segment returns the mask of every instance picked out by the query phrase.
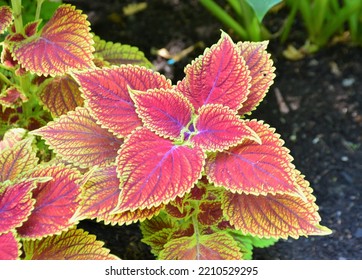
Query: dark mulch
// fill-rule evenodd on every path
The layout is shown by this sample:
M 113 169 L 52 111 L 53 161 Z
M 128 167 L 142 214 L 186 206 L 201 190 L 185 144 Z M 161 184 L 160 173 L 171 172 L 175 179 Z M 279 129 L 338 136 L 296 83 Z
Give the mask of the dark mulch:
M 282 240 L 272 247 L 254 250 L 254 259 L 362 259 L 362 83 L 362 48 L 344 44 L 325 47 L 320 51 L 299 61 L 290 61 L 284 58 L 281 53 L 286 46 L 272 40 L 269 48 L 275 63 L 277 77 L 266 98 L 251 117 L 264 120 L 276 129 L 285 141 L 294 158 L 294 163 L 310 182 L 319 206 L 323 224 L 334 231 L 330 236 Z M 129 3 L 135 3 L 143 1 L 97 1 L 73 0 L 68 2 L 76 5 L 89 15 L 93 31 L 103 39 L 138 46 L 159 69 L 174 81 L 183 78 L 183 67 L 204 50 L 197 49 L 175 65 L 167 65 L 166 60 L 154 55 L 152 49 L 166 48 L 172 52 L 177 52 L 200 41 L 204 42 L 205 46 L 210 46 L 219 39 L 221 25 L 195 1 L 168 0 L 148 1 L 148 8 L 131 16 L 122 16 L 122 8 Z M 119 227 L 104 226 L 93 221 L 83 221 L 80 225 L 103 240 L 113 253 L 125 259 L 154 259 L 147 246 L 140 242 L 141 237 L 137 224 Z M 297 31 L 291 38 L 296 44 L 300 43 Z M 279 23 L 269 19 L 274 27 Z

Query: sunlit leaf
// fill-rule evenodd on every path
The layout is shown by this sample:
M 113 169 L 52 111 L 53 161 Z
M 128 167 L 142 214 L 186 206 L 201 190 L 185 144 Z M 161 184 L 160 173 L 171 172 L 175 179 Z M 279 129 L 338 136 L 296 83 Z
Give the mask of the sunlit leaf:
M 1 6 L 0 9 L 0 34 L 3 34 L 4 32 L 7 28 L 12 23 L 13 17 L 11 8 L 8 6 Z
M 38 95 L 42 103 L 45 105 L 46 109 L 50 111 L 53 117 L 58 117 L 70 111 L 75 110 L 75 108 L 79 106 L 83 106 L 84 101 L 81 95 L 78 85 L 70 76 L 66 75 L 64 76 L 59 76 L 48 80 L 44 84 L 40 89 Z
M 73 6 L 69 5 L 61 5 L 56 11 L 53 16 L 44 26 L 40 32 L 24 40 L 13 45 L 13 55 L 25 69 L 39 75 L 49 75 L 53 76 L 57 75 L 61 75 L 71 70 L 87 69 L 93 66 L 93 41 L 92 36 L 89 32 L 89 23 L 86 19 L 86 15 L 83 14 Z
M 135 111 L 134 105 L 129 94 L 129 88 L 134 90 L 145 91 L 154 88 L 171 88 L 171 83 L 163 76 L 148 69 L 136 66 L 124 65 L 123 66 L 107 69 L 100 69 L 83 73 L 74 74 L 74 76 L 80 84 L 88 105 L 94 115 L 105 127 L 123 137 L 129 134 L 137 127 L 142 125 L 141 121 Z
M 20 250 L 21 245 L 20 244 L 16 238 L 14 232 L 7 232 L 9 233 L 0 234 L 0 260 L 14 260 L 18 259 L 21 253 Z
M 242 259 L 242 255 L 239 250 L 236 241 L 231 236 L 226 233 L 220 233 L 215 233 L 208 235 L 202 235 L 197 238 L 195 236 L 185 237 L 174 239 L 167 243 L 164 248 L 160 253 L 159 258 L 167 260 L 238 260 Z
M 195 121 L 195 126 L 196 134 L 191 138 L 191 142 L 198 146 L 199 146 L 208 151 L 224 150 L 232 146 L 234 146 L 246 139 L 260 143 L 260 140 L 257 134 L 245 124 L 246 123 L 236 115 L 236 111 L 233 111 L 228 108 L 218 104 L 209 104 L 199 108 L 198 116 Z
M 15 144 L 11 148 L 5 149 L 0 152 L 0 182 L 3 182 L 7 180 L 13 180 L 17 178 L 22 174 L 31 170 L 36 167 L 38 160 L 35 150 L 32 145 L 34 139 L 35 138 L 31 136 Z
M 49 235 L 56 234 L 74 225 L 74 222 L 70 220 L 79 206 L 81 190 L 77 182 L 80 179 L 81 175 L 77 170 L 62 166 L 50 166 L 37 169 L 30 175 L 33 177 L 53 177 L 50 181 L 43 183 L 38 183 L 37 188 L 33 190 L 33 197 L 37 200 L 31 215 L 25 223 L 20 228 L 16 229 L 21 237 L 34 238 L 38 238 Z
M 247 139 L 242 143 L 225 151 L 217 153 L 207 158 L 205 169 L 206 173 L 210 181 L 219 186 L 222 186 L 233 192 L 258 195 L 272 193 L 287 193 L 297 195 L 301 193 L 295 182 L 294 165 L 291 163 L 292 159 L 287 148 L 283 147 L 284 142 L 279 137 L 272 128 L 262 122 L 252 121 L 245 122 L 250 128 L 256 132 L 261 140 L 261 144 L 255 142 Z
M 33 134 L 41 136 L 45 139 L 47 144 L 58 154 L 62 156 L 63 159 L 82 167 L 92 167 L 95 165 L 106 165 L 114 162 L 117 155 L 117 151 L 122 143 L 122 141 L 96 123 L 96 121 L 90 114 L 87 108 L 77 107 L 75 111 L 72 111 L 53 122 L 49 123 L 45 126 L 32 132 Z
M 145 128 L 142 128 L 135 131 L 125 142 L 120 150 L 117 159 L 117 169 L 121 183 L 121 191 L 119 206 L 119 211 L 132 210 L 139 208 L 143 209 L 169 202 L 178 196 L 182 196 L 192 188 L 201 175 L 205 156 L 202 150 L 198 147 L 193 148 L 173 144 L 170 140 L 162 138 Z
M 109 250 L 103 247 L 104 243 L 96 240 L 96 235 L 90 235 L 81 229 L 71 229 L 59 235 L 55 235 L 38 240 L 25 240 L 23 246 L 25 255 L 25 259 L 30 260 L 117 260 L 119 257 L 109 254 Z
M 25 181 L 8 186 L 0 183 L 0 233 L 5 233 L 17 227 L 21 226 L 31 213 L 34 207 L 35 200 L 32 199 L 32 195 L 31 190 L 36 187 L 34 179 L 30 181 Z
M 12 128 L 5 132 L 5 133 L 2 140 L 0 142 L 0 152 L 6 148 L 10 148 L 14 146 L 16 143 L 23 139 L 27 132 L 25 129 L 21 128 Z
M 250 234 L 259 237 L 287 238 L 289 236 L 296 238 L 302 235 L 325 235 L 330 233 L 330 230 L 320 225 L 320 217 L 317 211 L 319 207 L 314 203 L 315 197 L 311 194 L 312 190 L 309 186 L 309 184 L 297 171 L 297 183 L 303 192 L 306 199 L 299 197 L 285 194 L 254 195 L 236 194 L 226 191 L 222 200 L 224 214 L 234 226 L 245 234 Z
M 240 42 L 236 45 L 239 49 L 241 55 L 243 56 L 250 71 L 251 80 L 250 83 L 251 84 L 250 91 L 246 101 L 242 104 L 242 108 L 239 110 L 239 114 L 243 115 L 250 112 L 255 109 L 265 96 L 270 87 L 273 83 L 275 76 L 274 72 L 276 67 L 273 67 L 273 62 L 270 58 L 270 54 L 266 51 L 268 43 L 267 40 L 263 42 Z
M 99 58 L 107 62 L 112 65 L 131 64 L 135 65 L 144 66 L 151 69 L 152 65 L 151 62 L 145 57 L 144 53 L 137 48 L 129 45 L 120 44 L 120 43 L 107 42 L 101 39 L 97 36 L 94 37 L 95 44 L 94 46 L 95 50 L 94 54 L 95 58 Z
M 204 54 L 195 60 L 185 68 L 186 77 L 177 85 L 177 89 L 185 95 L 189 99 L 196 109 L 207 104 L 219 104 L 230 107 L 232 109 L 239 109 L 249 93 L 249 84 L 250 80 L 249 71 L 238 49 L 227 34 L 223 33 L 221 38 L 217 44 L 206 50 Z
M 131 96 L 135 103 L 137 113 L 142 120 L 144 125 L 151 130 L 162 136 L 172 138 L 170 139 L 175 139 L 179 137 L 182 130 L 185 129 L 191 120 L 193 108 L 189 101 L 181 94 L 174 90 L 168 90 L 157 89 L 153 90 L 150 90 L 145 93 L 143 92 L 132 92 Z

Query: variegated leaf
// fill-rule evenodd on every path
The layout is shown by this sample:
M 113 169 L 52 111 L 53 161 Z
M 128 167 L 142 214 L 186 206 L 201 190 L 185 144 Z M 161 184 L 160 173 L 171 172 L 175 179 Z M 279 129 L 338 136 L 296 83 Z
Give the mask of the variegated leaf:
M 7 180 L 14 180 L 24 173 L 29 171 L 36 167 L 38 160 L 35 150 L 32 145 L 34 139 L 35 138 L 31 136 L 17 143 L 12 147 L 4 150 L 0 152 L 0 182 L 3 182 Z
M 209 225 L 211 226 L 219 223 L 223 217 L 223 214 L 220 201 L 205 201 L 199 204 L 199 212 L 197 216 L 198 221 L 203 225 Z
M 14 260 L 19 259 L 20 253 L 21 255 L 20 249 L 21 245 L 19 241 L 15 238 L 15 233 L 11 231 L 7 233 L 0 234 L 0 260 Z
M 29 180 L 18 183 L 15 183 L 11 185 L 7 185 L 0 183 L 0 233 L 6 233 L 15 228 L 21 226 L 31 213 L 34 207 L 35 200 L 32 199 L 32 195 L 31 191 L 36 187 L 35 180 Z
M 86 19 L 86 15 L 81 14 L 80 10 L 76 10 L 74 6 L 68 5 L 61 5 L 56 11 L 53 16 L 44 26 L 40 32 L 12 45 L 12 51 L 14 56 L 25 69 L 34 73 L 45 76 L 49 75 L 53 76 L 58 75 L 62 75 L 71 70 L 87 69 L 93 66 L 93 41 L 92 36 L 89 32 L 89 23 Z M 10 41 L 14 41 L 14 37 Z
M 26 260 L 117 260 L 117 257 L 109 253 L 109 249 L 103 247 L 104 243 L 96 240 L 96 236 L 89 234 L 81 229 L 76 229 L 74 228 L 64 232 L 60 235 L 55 235 L 44 238 L 40 240 L 24 240 L 23 246 Z
M 317 211 L 319 207 L 314 203 L 315 197 L 311 194 L 313 190 L 309 187 L 309 183 L 296 170 L 297 183 L 303 192 L 305 199 L 296 196 L 285 194 L 252 195 L 242 194 L 234 194 L 226 190 L 222 200 L 222 205 L 224 214 L 235 228 L 240 230 L 245 234 L 250 234 L 258 237 L 271 238 L 285 238 L 289 237 L 297 238 L 302 235 L 323 235 L 330 234 L 330 230 L 323 226 L 319 225 L 320 217 Z
M 137 48 L 132 46 L 118 43 L 108 42 L 99 38 L 98 36 L 94 36 L 95 45 L 94 46 L 95 49 L 94 56 L 107 62 L 112 65 L 131 64 L 135 65 L 144 66 L 151 69 L 152 65 L 151 62 L 145 57 L 144 53 Z
M 239 109 L 249 93 L 250 81 L 249 71 L 243 58 L 240 54 L 240 52 L 229 36 L 225 33 L 223 33 L 218 43 L 205 51 L 203 55 L 198 58 L 185 68 L 186 77 L 177 84 L 177 89 L 185 95 L 191 102 L 196 109 L 207 104 L 220 104 L 229 107 L 234 110 Z
M 40 89 L 38 95 L 41 101 L 50 112 L 54 118 L 66 114 L 67 112 L 75 110 L 75 108 L 79 106 L 83 106 L 84 100 L 81 96 L 78 84 L 68 75 L 58 76 L 47 81 L 44 84 Z
M 23 139 L 27 132 L 25 129 L 21 128 L 12 128 L 5 132 L 5 133 L 2 140 L 0 142 L 0 153 L 6 148 L 10 148 L 12 147 L 21 140 Z
M 96 123 L 96 121 L 90 114 L 87 108 L 77 107 L 75 111 L 72 111 L 53 122 L 49 123 L 45 126 L 32 132 L 33 134 L 41 136 L 45 139 L 47 144 L 58 154 L 64 159 L 82 167 L 91 167 L 95 165 L 106 165 L 114 162 L 119 148 L 123 141 L 119 139 Z
M 251 85 L 249 94 L 246 101 L 242 104 L 242 108 L 239 110 L 239 114 L 242 115 L 249 113 L 256 108 L 258 104 L 262 101 L 270 87 L 273 83 L 275 76 L 274 72 L 276 67 L 273 67 L 273 62 L 270 58 L 270 54 L 266 50 L 268 44 L 267 40 L 263 42 L 240 42 L 236 45 L 239 49 L 241 55 L 243 56 L 250 71 L 251 81 L 250 80 Z
M 185 146 L 176 145 L 169 140 L 162 138 L 145 128 L 142 128 L 135 131 L 125 142 L 121 148 L 117 160 L 117 170 L 121 183 L 121 192 L 120 199 L 117 211 L 122 211 L 148 208 L 169 202 L 178 196 L 182 196 L 192 188 L 201 175 L 205 157 L 204 152 L 198 147 L 192 148 Z
M 195 134 L 191 137 L 191 142 L 207 151 L 221 151 L 242 142 L 245 138 L 255 142 L 260 143 L 260 140 L 258 136 L 252 129 L 247 126 L 245 121 L 240 119 L 236 114 L 236 111 L 231 110 L 227 107 L 217 104 L 210 104 L 200 107 L 198 115 L 195 121 Z
M 283 194 L 301 195 L 299 188 L 295 181 L 294 169 L 294 165 L 291 163 L 292 159 L 287 148 L 283 147 L 284 142 L 279 137 L 272 128 L 262 122 L 253 121 L 249 121 L 245 123 L 254 131 L 255 131 L 261 140 L 261 144 L 255 142 L 247 139 L 240 144 L 225 151 L 214 154 L 207 158 L 205 169 L 208 179 L 216 185 L 224 187 L 232 192 L 259 195 L 274 194 L 278 193 Z
M 135 103 L 137 113 L 142 120 L 144 125 L 145 126 L 157 134 L 167 138 L 176 139 L 180 137 L 181 131 L 186 129 L 191 120 L 193 111 L 193 107 L 189 101 L 181 94 L 173 89 L 169 90 L 155 89 L 146 92 L 132 91 L 131 96 Z
M 33 190 L 33 196 L 36 200 L 35 206 L 29 219 L 19 228 L 17 230 L 21 237 L 32 238 L 40 238 L 48 235 L 57 234 L 74 225 L 75 221 L 70 221 L 80 203 L 80 195 L 81 191 L 77 181 L 81 179 L 81 175 L 77 170 L 62 166 L 50 166 L 37 169 L 29 175 L 34 178 L 41 177 L 53 177 L 50 181 L 43 183 L 38 183 L 37 188 Z
M 106 127 L 111 131 L 122 137 L 126 136 L 136 128 L 142 125 L 141 121 L 135 111 L 134 105 L 129 93 L 129 89 L 143 91 L 154 88 L 161 88 L 166 89 L 171 88 L 171 83 L 164 76 L 142 67 L 127 65 L 106 69 L 99 69 L 92 71 L 82 73 L 74 74 L 74 76 L 80 85 L 87 103 L 93 114 L 102 125 Z
M 9 27 L 12 22 L 13 18 L 13 16 L 11 8 L 8 6 L 1 6 L 0 9 L 0 34 L 3 34 L 8 27 Z
M 238 260 L 242 259 L 242 255 L 235 240 L 231 236 L 226 233 L 220 233 L 215 233 L 208 235 L 202 235 L 197 238 L 194 236 L 190 236 L 174 239 L 165 244 L 164 249 L 160 253 L 159 258 L 166 260 Z

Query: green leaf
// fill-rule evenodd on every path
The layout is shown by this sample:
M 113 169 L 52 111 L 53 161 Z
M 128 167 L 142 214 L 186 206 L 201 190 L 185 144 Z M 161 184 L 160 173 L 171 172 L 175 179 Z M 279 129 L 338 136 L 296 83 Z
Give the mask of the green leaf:
M 260 22 L 262 21 L 264 17 L 271 8 L 282 1 L 280 0 L 246 0 L 251 7 L 252 7 L 255 12 L 255 14 L 259 21 Z

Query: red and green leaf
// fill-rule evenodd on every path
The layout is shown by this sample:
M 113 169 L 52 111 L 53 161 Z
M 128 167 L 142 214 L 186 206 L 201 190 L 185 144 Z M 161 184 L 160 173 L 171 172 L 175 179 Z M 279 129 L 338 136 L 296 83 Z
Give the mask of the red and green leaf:
M 25 182 L 16 183 L 11 185 L 7 185 L 0 183 L 0 233 L 6 233 L 15 228 L 21 226 L 31 213 L 34 207 L 35 200 L 32 197 L 32 189 L 36 188 L 35 180 L 23 181 Z
M 99 38 L 98 36 L 94 36 L 95 45 L 94 46 L 95 50 L 94 54 L 95 58 L 97 58 L 109 63 L 111 65 L 131 64 L 134 65 L 144 66 L 151 69 L 152 65 L 151 62 L 146 58 L 143 52 L 136 47 L 131 46 L 118 43 L 108 42 Z
M 275 69 L 273 66 L 273 62 L 270 58 L 270 54 L 266 50 L 268 44 L 267 40 L 263 42 L 239 42 L 237 45 L 240 51 L 240 53 L 244 58 L 250 72 L 251 79 L 250 84 L 251 84 L 250 91 L 246 101 L 242 104 L 242 108 L 239 110 L 239 114 L 243 115 L 250 112 L 256 108 L 258 104 L 262 101 L 273 82 L 275 75 L 274 73 Z
M 12 147 L 4 150 L 0 152 L 0 182 L 5 182 L 3 181 L 9 180 L 13 181 L 21 175 L 31 170 L 36 167 L 38 160 L 35 150 L 32 145 L 34 137 L 29 137 L 17 143 Z
M 74 228 L 62 233 L 61 235 L 55 235 L 38 240 L 24 240 L 23 247 L 26 260 L 117 260 L 117 257 L 109 253 L 109 249 L 103 247 L 104 243 L 96 240 L 96 235 L 90 235 L 81 229 L 76 229 Z
M 74 76 L 80 85 L 87 103 L 93 114 L 101 124 L 118 135 L 124 137 L 132 132 L 136 128 L 142 125 L 141 121 L 135 111 L 134 105 L 129 93 L 129 89 L 143 91 L 154 88 L 166 89 L 171 88 L 171 83 L 164 76 L 142 67 L 127 65 L 122 66 L 109 69 L 102 69 L 76 74 Z
M 11 86 L 9 87 L 4 87 L 2 91 L 1 93 L 0 91 L 0 105 L 4 108 L 15 108 L 19 107 L 22 103 L 28 101 L 27 97 L 18 86 Z
M 252 195 L 232 193 L 228 191 L 225 192 L 222 202 L 223 211 L 225 216 L 229 219 L 230 223 L 245 234 L 249 234 L 259 237 L 286 238 L 289 236 L 296 238 L 302 235 L 325 235 L 330 233 L 330 230 L 323 226 L 319 225 L 320 217 L 317 211 L 319 207 L 314 203 L 315 197 L 311 194 L 313 190 L 309 187 L 309 183 L 300 175 L 296 170 L 297 182 L 305 197 L 305 199 L 297 196 L 285 194 Z
M 34 73 L 45 76 L 50 75 L 52 76 L 61 75 L 72 70 L 78 70 L 93 67 L 93 41 L 92 36 L 89 32 L 89 23 L 86 19 L 86 15 L 83 14 L 73 6 L 69 5 L 61 5 L 56 11 L 53 16 L 44 26 L 41 31 L 21 41 L 12 43 L 12 51 L 14 56 L 25 69 Z M 10 41 L 14 41 L 15 34 Z M 35 31 L 29 31 L 31 35 Z
M 204 152 L 198 147 L 193 148 L 173 144 L 170 140 L 162 138 L 145 128 L 142 128 L 135 131 L 125 142 L 121 148 L 117 160 L 117 169 L 121 183 L 121 192 L 120 199 L 117 211 L 122 211 L 148 208 L 169 202 L 178 196 L 182 196 L 190 190 L 200 177 L 205 158 Z
M 13 16 L 11 8 L 8 6 L 1 6 L 0 9 L 0 34 L 3 34 L 8 27 L 9 27 L 13 20 Z
M 20 253 L 21 255 L 20 249 L 21 245 L 16 238 L 14 232 L 11 231 L 7 233 L 0 234 L 0 260 L 14 260 L 19 259 Z
M 202 235 L 196 238 L 196 236 L 184 237 L 172 240 L 165 245 L 159 256 L 160 259 L 169 260 L 238 260 L 242 259 L 242 255 L 235 240 L 231 236 L 226 233 L 220 233 L 215 233 L 208 235 Z
M 260 140 L 257 134 L 250 128 L 246 125 L 245 121 L 241 120 L 236 114 L 236 111 L 231 110 L 227 107 L 217 104 L 210 104 L 201 107 L 198 112 L 198 115 L 195 121 L 195 128 L 196 132 L 191 139 L 191 142 L 207 151 L 221 151 L 242 142 L 245 139 L 260 143 Z
M 249 93 L 250 81 L 249 71 L 244 60 L 236 46 L 228 35 L 224 33 L 218 43 L 207 49 L 203 55 L 198 58 L 185 68 L 186 77 L 177 85 L 177 89 L 187 97 L 196 109 L 207 104 L 220 104 L 229 107 L 234 110 L 239 109 Z
M 221 206 L 221 202 L 217 201 L 205 201 L 200 204 L 199 208 L 199 212 L 197 216 L 197 218 L 200 224 L 205 225 L 215 225 L 219 223 L 223 217 L 223 212 Z
M 50 79 L 44 83 L 39 92 L 38 95 L 41 101 L 45 106 L 47 110 L 51 113 L 53 117 L 58 117 L 67 113 L 67 112 L 75 110 L 75 108 L 79 106 L 83 106 L 84 100 L 81 96 L 78 84 L 68 75 L 63 75 L 65 76 L 60 76 Z
M 132 91 L 131 96 L 136 106 L 136 111 L 146 127 L 153 131 L 157 134 L 161 136 L 173 139 L 179 138 L 182 130 L 186 129 L 191 120 L 193 112 L 193 108 L 189 101 L 181 94 L 173 89 L 169 90 L 156 89 L 145 92 Z
M 13 128 L 6 131 L 3 137 L 3 140 L 0 141 L 0 154 L 4 149 L 8 148 L 11 148 L 17 143 L 23 139 L 27 132 L 25 129 L 21 128 Z
M 96 121 L 90 114 L 87 108 L 77 107 L 75 111 L 72 111 L 53 122 L 48 123 L 48 125 L 32 132 L 33 134 L 41 136 L 45 139 L 47 144 L 58 154 L 62 156 L 63 159 L 82 167 L 92 167 L 95 165 L 105 165 L 113 163 L 117 155 L 117 151 L 123 142 L 105 129 L 96 123 Z
M 278 193 L 285 194 L 300 195 L 300 190 L 295 182 L 294 165 L 291 163 L 292 159 L 287 148 L 283 147 L 284 142 L 279 137 L 272 128 L 262 122 L 250 121 L 245 123 L 254 131 L 255 131 L 261 140 L 261 144 L 251 140 L 247 139 L 240 144 L 225 151 L 217 153 L 207 158 L 205 169 L 206 173 L 209 180 L 216 185 L 224 187 L 232 192 L 259 195 L 274 194 Z
M 37 169 L 29 175 L 34 178 L 41 177 L 52 177 L 52 180 L 42 183 L 38 183 L 37 188 L 33 190 L 33 197 L 37 200 L 31 215 L 17 231 L 21 237 L 32 238 L 40 238 L 48 235 L 57 234 L 67 229 L 75 224 L 75 221 L 70 221 L 80 203 L 80 195 L 81 191 L 77 182 L 81 177 L 80 173 L 76 170 L 63 166 L 50 166 Z

